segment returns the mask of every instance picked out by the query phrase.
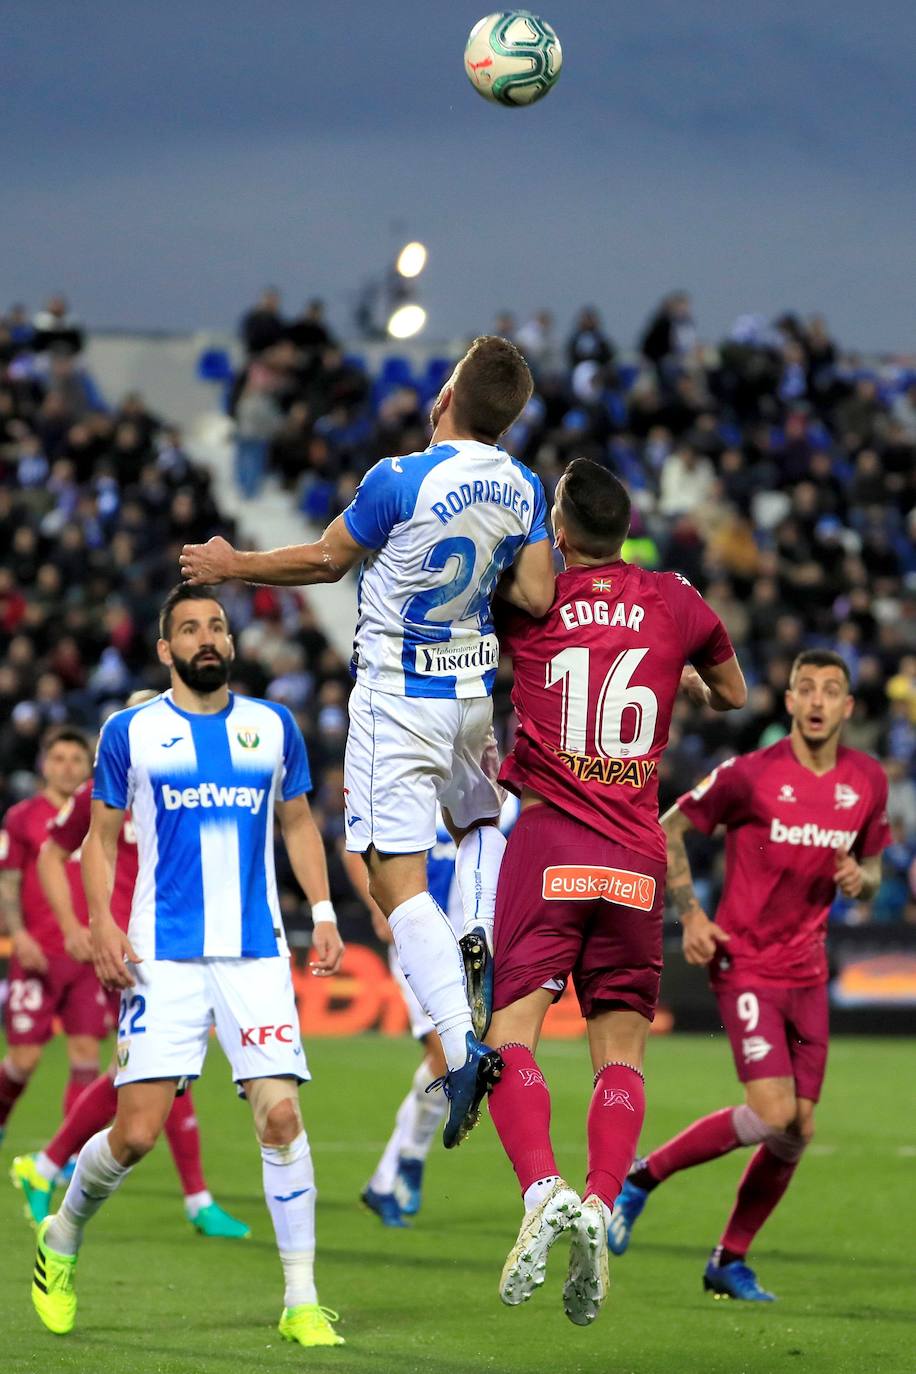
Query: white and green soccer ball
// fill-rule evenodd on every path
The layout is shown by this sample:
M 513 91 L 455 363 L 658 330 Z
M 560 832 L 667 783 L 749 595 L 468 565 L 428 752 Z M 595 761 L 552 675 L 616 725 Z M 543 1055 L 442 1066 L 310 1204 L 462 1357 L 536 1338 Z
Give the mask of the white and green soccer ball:
M 464 59 L 467 76 L 477 92 L 488 100 L 508 106 L 527 106 L 543 98 L 558 80 L 562 64 L 562 49 L 556 33 L 549 23 L 526 10 L 509 10 L 491 14 L 480 20 L 471 31 L 466 46 Z

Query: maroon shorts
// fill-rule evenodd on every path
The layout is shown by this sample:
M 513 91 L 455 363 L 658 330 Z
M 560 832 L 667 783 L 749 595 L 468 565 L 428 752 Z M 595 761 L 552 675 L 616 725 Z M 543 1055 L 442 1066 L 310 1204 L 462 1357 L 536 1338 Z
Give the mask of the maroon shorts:
M 588 1019 L 608 1002 L 630 1008 L 652 1021 L 656 1007 L 662 961 L 662 925 L 665 867 L 610 841 L 582 823 L 544 805 L 524 809 L 510 836 L 499 876 L 494 931 L 494 1009 L 501 1009 L 543 986 L 560 995 L 571 973 L 582 1014 Z
M 786 987 L 735 983 L 714 988 L 722 1021 L 728 1034 L 739 1079 L 743 1082 L 775 1077 L 794 1078 L 796 1095 L 818 1102 L 826 1068 L 829 1032 L 828 992 L 826 983 L 810 987 Z
M 117 1014 L 116 1007 L 113 1018 L 111 999 L 99 982 L 91 964 L 78 963 L 65 954 L 49 958 L 47 972 L 40 974 L 25 969 L 14 959 L 9 963 L 9 991 L 5 1018 L 8 1041 L 14 1045 L 44 1045 L 54 1034 L 53 1019 L 59 1018 L 66 1035 L 83 1035 L 101 1039 L 113 1029 Z

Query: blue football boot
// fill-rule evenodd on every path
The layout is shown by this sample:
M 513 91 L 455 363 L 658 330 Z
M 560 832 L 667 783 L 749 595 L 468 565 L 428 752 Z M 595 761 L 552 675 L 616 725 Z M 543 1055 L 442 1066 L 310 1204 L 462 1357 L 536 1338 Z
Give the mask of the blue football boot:
M 441 1080 L 437 1080 L 427 1088 L 427 1093 L 441 1085 L 450 1105 L 443 1133 L 443 1143 L 446 1149 L 454 1148 L 462 1142 L 479 1121 L 481 1103 L 484 1097 L 497 1083 L 503 1070 L 503 1061 L 498 1052 L 479 1042 L 471 1031 L 466 1034 L 467 1059 L 463 1066 L 448 1072 Z
M 776 1302 L 775 1295 L 761 1288 L 753 1270 L 742 1261 L 737 1260 L 725 1265 L 716 1264 L 714 1259 L 710 1259 L 703 1274 L 703 1287 L 705 1291 L 712 1292 L 717 1300 L 723 1298 L 760 1302 Z
M 398 1166 L 398 1171 L 395 1185 L 394 1194 L 403 1216 L 414 1216 L 419 1212 L 422 1202 L 422 1185 L 425 1161 L 421 1159 L 410 1159 L 400 1158 Z
M 471 1011 L 474 1035 L 479 1040 L 483 1040 L 489 1027 L 492 1014 L 494 976 L 493 963 L 484 928 L 479 925 L 461 937 L 459 943 L 464 965 L 468 1000 Z
M 608 1248 L 616 1257 L 624 1254 L 628 1247 L 633 1227 L 644 1208 L 650 1195 L 648 1191 L 637 1186 L 627 1178 L 615 1202 L 608 1230 Z
M 361 1200 L 366 1207 L 378 1216 L 384 1226 L 395 1228 L 404 1228 L 408 1225 L 403 1218 L 401 1209 L 396 1197 L 393 1193 L 387 1194 L 377 1192 L 367 1185 L 361 1194 Z

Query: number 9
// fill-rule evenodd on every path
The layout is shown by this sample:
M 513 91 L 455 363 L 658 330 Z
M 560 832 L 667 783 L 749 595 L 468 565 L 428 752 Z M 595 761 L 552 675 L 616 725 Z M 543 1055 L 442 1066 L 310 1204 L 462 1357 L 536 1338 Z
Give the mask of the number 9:
M 745 1024 L 745 1028 L 749 1033 L 757 1027 L 759 1019 L 759 1003 L 756 995 L 750 992 L 745 992 L 738 996 L 736 1004 L 737 1015 Z

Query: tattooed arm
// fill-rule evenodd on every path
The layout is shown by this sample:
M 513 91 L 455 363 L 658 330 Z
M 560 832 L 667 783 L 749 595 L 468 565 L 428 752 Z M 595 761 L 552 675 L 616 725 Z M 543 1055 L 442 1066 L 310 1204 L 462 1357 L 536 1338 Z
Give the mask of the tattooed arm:
M 685 842 L 686 833 L 692 828 L 690 821 L 675 804 L 661 819 L 667 842 L 667 888 L 683 926 L 682 947 L 686 961 L 695 965 L 708 965 L 715 955 L 718 944 L 728 942 L 730 936 L 705 914 L 694 891 L 692 875 Z

